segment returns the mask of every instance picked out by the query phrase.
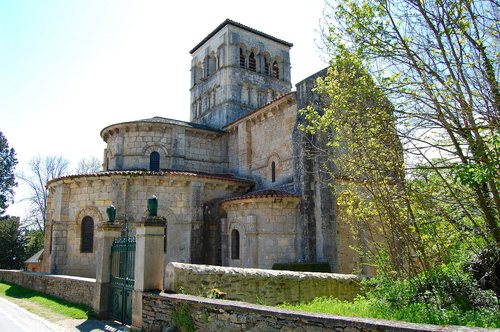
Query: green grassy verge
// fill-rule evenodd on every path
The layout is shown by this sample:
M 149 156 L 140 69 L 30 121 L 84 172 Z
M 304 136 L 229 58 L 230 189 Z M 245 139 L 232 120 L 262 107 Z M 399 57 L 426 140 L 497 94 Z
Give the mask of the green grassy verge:
M 293 305 L 289 304 L 285 304 L 279 307 L 290 309 L 318 313 L 324 313 L 345 316 L 388 319 L 419 323 L 442 325 L 455 325 L 494 328 L 500 327 L 500 316 L 496 308 L 487 308 L 472 310 L 464 312 L 459 310 L 444 310 L 420 303 L 415 303 L 402 307 L 397 308 L 381 301 L 371 300 L 361 297 L 352 302 L 344 301 L 331 298 L 318 298 L 309 303 L 299 304 Z
M 58 298 L 12 284 L 0 282 L 0 296 L 9 300 L 28 310 L 44 316 L 43 311 L 48 310 L 69 318 L 80 319 L 87 319 L 93 316 L 91 309 L 84 305 L 72 303 Z

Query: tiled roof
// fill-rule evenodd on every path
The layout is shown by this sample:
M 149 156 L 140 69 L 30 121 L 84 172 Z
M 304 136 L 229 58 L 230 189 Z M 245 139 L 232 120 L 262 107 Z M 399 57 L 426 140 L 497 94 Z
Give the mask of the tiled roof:
M 284 45 L 289 47 L 293 47 L 293 44 L 277 38 L 247 26 L 229 19 L 227 19 L 222 23 L 191 50 L 189 54 L 193 54 L 197 50 L 206 42 L 221 30 L 227 25 L 232 25 L 236 27 L 240 28 L 258 35 L 267 38 Z
M 110 125 L 101 130 L 100 136 L 103 137 L 104 132 L 109 129 L 115 126 L 120 125 L 125 125 L 129 124 L 131 125 L 141 123 L 149 123 L 156 124 L 154 123 L 164 124 L 168 124 L 185 127 L 189 128 L 205 130 L 214 132 L 218 132 L 222 133 L 223 131 L 204 125 L 178 120 L 161 117 L 156 116 L 152 118 L 117 123 Z
M 290 96 L 291 95 L 295 94 L 295 90 L 286 94 L 279 96 L 265 104 L 253 111 L 247 114 L 246 114 L 232 122 L 223 127 L 225 129 L 242 120 L 249 117 L 254 114 L 260 111 L 266 107 L 278 101 L 286 98 Z
M 302 196 L 300 195 L 280 190 L 268 189 L 261 190 L 255 191 L 243 195 L 226 199 L 221 202 L 222 203 L 233 201 L 249 199 L 268 198 L 299 198 Z
M 117 175 L 145 176 L 181 176 L 201 178 L 210 179 L 222 180 L 245 183 L 250 184 L 254 184 L 254 181 L 246 179 L 234 177 L 232 174 L 216 174 L 200 172 L 181 171 L 173 170 L 163 170 L 159 172 L 153 172 L 141 170 L 122 170 L 118 171 L 104 171 L 92 173 L 68 175 L 48 181 L 47 184 L 48 185 L 53 182 L 60 180 L 69 179 L 74 179 L 86 177 L 103 177 Z

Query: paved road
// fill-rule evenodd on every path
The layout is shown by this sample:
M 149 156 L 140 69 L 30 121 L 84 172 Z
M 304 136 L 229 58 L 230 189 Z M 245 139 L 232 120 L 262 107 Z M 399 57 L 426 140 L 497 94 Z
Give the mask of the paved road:
M 128 327 L 112 321 L 104 321 L 92 319 L 65 319 L 56 323 L 52 323 L 41 317 L 37 316 L 18 306 L 0 297 L 0 332 L 99 332 L 103 331 L 108 332 L 128 331 Z
M 61 332 L 62 329 L 40 317 L 34 315 L 12 303 L 4 299 L 0 298 L 0 331 L 5 332 L 56 332 L 54 331 Z

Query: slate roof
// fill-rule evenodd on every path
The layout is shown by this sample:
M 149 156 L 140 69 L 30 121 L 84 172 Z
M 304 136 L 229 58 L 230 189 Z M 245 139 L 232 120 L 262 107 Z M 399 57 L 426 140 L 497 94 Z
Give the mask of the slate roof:
M 280 39 L 250 27 L 234 21 L 230 19 L 227 19 L 222 23 L 191 50 L 189 54 L 192 54 L 211 38 L 221 30 L 227 25 L 232 25 L 236 27 L 240 28 L 255 34 L 269 39 L 289 47 L 293 47 L 293 44 Z
M 240 196 L 228 198 L 220 202 L 223 203 L 233 201 L 249 199 L 268 198 L 299 198 L 302 196 L 300 195 L 281 190 L 269 189 L 264 189 L 262 190 L 254 191 Z
M 25 261 L 24 263 L 39 263 L 43 254 L 44 249 L 42 249 L 36 253 Z

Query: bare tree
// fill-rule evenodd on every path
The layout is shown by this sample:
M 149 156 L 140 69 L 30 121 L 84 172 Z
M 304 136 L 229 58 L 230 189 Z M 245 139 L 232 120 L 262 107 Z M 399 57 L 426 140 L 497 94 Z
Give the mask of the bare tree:
M 28 174 L 22 173 L 18 174 L 18 177 L 27 184 L 30 190 L 30 195 L 27 199 L 31 202 L 31 207 L 27 222 L 31 223 L 39 229 L 43 231 L 46 220 L 46 212 L 48 193 L 46 187 L 46 183 L 51 180 L 66 175 L 68 172 L 69 161 L 61 156 L 43 156 L 38 155 L 31 159 L 28 164 L 30 169 Z
M 76 168 L 75 171 L 78 174 L 82 174 L 93 173 L 97 172 L 102 171 L 102 164 L 100 160 L 96 157 L 95 156 L 91 156 L 89 157 L 80 159 Z

